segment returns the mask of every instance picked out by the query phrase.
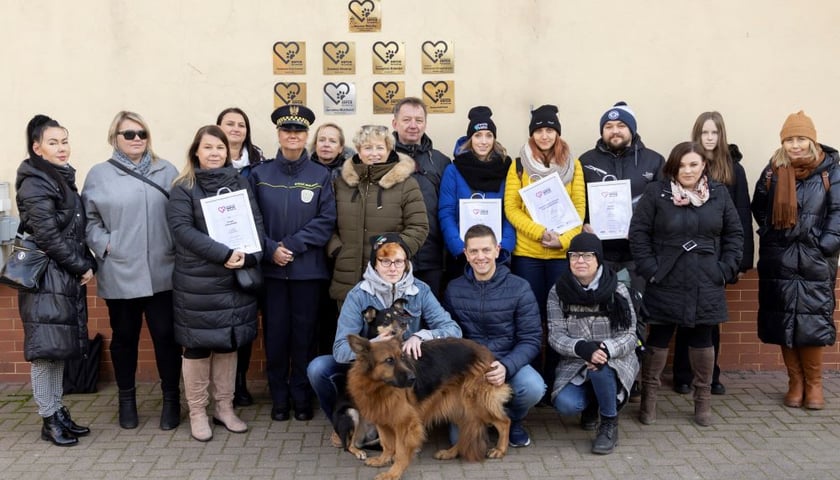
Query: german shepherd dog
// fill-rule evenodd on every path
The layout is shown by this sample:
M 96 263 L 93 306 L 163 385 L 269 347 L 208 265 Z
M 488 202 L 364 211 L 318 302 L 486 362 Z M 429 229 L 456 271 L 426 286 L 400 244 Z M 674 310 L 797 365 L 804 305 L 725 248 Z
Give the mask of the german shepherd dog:
M 333 417 L 333 427 L 341 442 L 342 448 L 360 460 L 365 460 L 368 454 L 361 448 L 378 445 L 379 441 L 376 430 L 374 425 L 363 418 L 355 407 L 347 391 L 346 380 L 342 375 L 334 379 L 336 383 L 337 397 Z M 379 311 L 374 306 L 369 306 L 361 313 L 367 325 L 367 338 L 372 339 L 383 334 L 388 334 L 401 339 L 406 331 L 411 316 L 405 309 L 407 303 L 406 299 L 401 298 L 394 301 L 392 305 L 387 309 Z
M 509 385 L 493 386 L 484 378 L 495 356 L 486 348 L 470 340 L 452 338 L 431 340 L 423 343 L 421 358 L 412 360 L 403 355 L 399 339 L 395 338 L 382 342 L 374 342 L 356 335 L 349 335 L 348 341 L 357 358 L 348 374 L 348 390 L 362 415 L 377 426 L 383 451 L 380 456 L 367 459 L 365 465 L 379 467 L 394 463 L 389 470 L 376 476 L 376 480 L 396 480 L 400 478 L 425 439 L 425 427 L 436 423 L 453 422 L 459 427 L 460 433 L 457 445 L 436 452 L 434 456 L 438 460 L 451 459 L 459 456 L 468 461 L 479 461 L 484 458 L 502 458 L 507 451 L 510 421 L 503 406 L 513 395 Z M 487 449 L 487 425 L 493 425 L 498 433 L 498 442 L 494 448 Z

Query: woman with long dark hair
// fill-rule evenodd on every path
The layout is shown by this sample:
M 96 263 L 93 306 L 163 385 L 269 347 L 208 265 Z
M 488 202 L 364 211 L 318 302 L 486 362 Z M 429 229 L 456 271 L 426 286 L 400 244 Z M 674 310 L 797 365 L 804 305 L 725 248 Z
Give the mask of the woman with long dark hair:
M 24 329 L 24 358 L 31 363 L 31 384 L 39 415 L 44 419 L 40 437 L 58 446 L 70 446 L 78 443 L 78 437 L 90 434 L 89 428 L 76 425 L 62 401 L 64 361 L 85 355 L 88 350 L 86 284 L 94 277 L 95 263 L 85 242 L 85 221 L 84 208 L 75 183 L 75 169 L 69 165 L 70 147 L 67 130 L 56 121 L 44 115 L 37 115 L 27 124 L 26 139 L 29 157 L 18 168 L 16 181 L 17 203 L 23 230 L 50 259 L 38 290 L 34 292 L 20 291 L 18 296 L 19 310 Z

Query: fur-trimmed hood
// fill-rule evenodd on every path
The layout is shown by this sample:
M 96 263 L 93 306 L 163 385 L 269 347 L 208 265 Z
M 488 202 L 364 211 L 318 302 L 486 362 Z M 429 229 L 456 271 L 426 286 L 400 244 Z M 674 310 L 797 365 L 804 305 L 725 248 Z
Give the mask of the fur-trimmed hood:
M 357 156 L 346 159 L 341 169 L 341 177 L 350 187 L 357 187 L 364 178 L 369 177 L 369 181 L 376 182 L 381 188 L 386 189 L 392 188 L 393 186 L 403 182 L 413 174 L 415 170 L 415 161 L 407 155 L 392 151 L 387 162 L 381 164 L 367 165 L 353 161 Z

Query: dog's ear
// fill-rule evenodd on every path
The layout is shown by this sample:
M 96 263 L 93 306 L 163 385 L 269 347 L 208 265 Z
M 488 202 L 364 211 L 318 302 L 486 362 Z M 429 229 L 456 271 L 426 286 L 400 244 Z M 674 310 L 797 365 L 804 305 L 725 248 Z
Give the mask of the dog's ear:
M 372 306 L 368 306 L 362 311 L 362 315 L 366 323 L 370 324 L 376 319 L 378 312 L 376 308 Z
M 392 309 L 396 310 L 401 315 L 405 313 L 405 307 L 406 307 L 408 303 L 407 299 L 403 298 L 399 298 L 394 301 L 392 305 Z
M 370 341 L 364 338 L 354 334 L 352 334 L 347 337 L 350 346 L 352 350 L 357 356 L 365 353 L 370 350 Z

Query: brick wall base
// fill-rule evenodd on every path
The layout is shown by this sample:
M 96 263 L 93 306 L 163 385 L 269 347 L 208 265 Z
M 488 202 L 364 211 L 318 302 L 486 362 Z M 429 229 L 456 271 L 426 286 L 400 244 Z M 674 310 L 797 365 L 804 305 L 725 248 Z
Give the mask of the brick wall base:
M 738 283 L 727 288 L 727 297 L 730 319 L 721 329 L 721 345 L 719 364 L 723 371 L 741 370 L 762 371 L 780 370 L 784 368 L 779 346 L 762 344 L 756 336 L 757 297 L 758 281 L 754 269 L 743 277 Z M 24 383 L 29 381 L 30 365 L 23 358 L 23 332 L 18 312 L 17 291 L 0 285 L 0 383 Z M 91 337 L 100 332 L 105 339 L 101 368 L 100 380 L 108 382 L 114 379 L 109 350 L 111 333 L 105 301 L 97 297 L 95 283 L 89 287 L 89 328 Z M 141 337 L 137 377 L 140 382 L 158 381 L 151 340 L 148 331 L 144 326 Z M 249 375 L 251 379 L 264 379 L 265 367 L 265 354 L 261 328 L 254 346 Z M 826 349 L 824 362 L 826 370 L 840 370 L 840 343 Z M 839 319 L 835 310 L 835 322 Z

